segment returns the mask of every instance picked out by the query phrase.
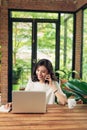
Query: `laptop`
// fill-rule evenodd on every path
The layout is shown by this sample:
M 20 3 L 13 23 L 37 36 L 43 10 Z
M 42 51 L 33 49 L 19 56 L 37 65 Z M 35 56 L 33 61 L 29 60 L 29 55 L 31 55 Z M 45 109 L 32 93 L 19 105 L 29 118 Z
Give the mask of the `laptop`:
M 41 91 L 42 92 L 28 91 L 12 91 L 12 113 L 45 113 L 46 111 L 46 93 Z

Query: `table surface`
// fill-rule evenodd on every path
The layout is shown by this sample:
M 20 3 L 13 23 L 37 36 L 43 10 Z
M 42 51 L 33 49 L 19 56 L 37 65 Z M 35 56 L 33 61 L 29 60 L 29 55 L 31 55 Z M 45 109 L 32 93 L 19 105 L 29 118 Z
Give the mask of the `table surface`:
M 85 104 L 77 104 L 77 106 L 72 109 L 68 109 L 67 105 L 65 106 L 58 105 L 54 104 L 56 105 L 48 105 L 47 108 L 47 113 L 43 114 L 14 114 L 10 112 L 8 113 L 0 113 L 0 130 L 87 130 L 87 105 Z

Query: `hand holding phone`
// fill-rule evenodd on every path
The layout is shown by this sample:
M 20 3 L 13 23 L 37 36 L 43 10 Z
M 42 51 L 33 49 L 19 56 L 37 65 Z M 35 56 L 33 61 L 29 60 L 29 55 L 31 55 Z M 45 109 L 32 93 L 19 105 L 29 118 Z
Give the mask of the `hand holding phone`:
M 45 79 L 45 83 L 48 83 L 49 84 L 51 77 L 49 74 L 47 75 L 46 75 Z

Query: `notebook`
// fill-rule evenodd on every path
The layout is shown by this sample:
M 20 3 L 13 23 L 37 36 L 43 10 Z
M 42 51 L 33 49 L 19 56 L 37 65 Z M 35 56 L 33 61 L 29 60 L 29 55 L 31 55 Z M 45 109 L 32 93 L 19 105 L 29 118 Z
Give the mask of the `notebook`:
M 32 92 L 26 91 L 12 91 L 12 113 L 45 113 L 46 111 L 46 93 L 41 91 L 42 92 L 38 92 L 30 91 Z

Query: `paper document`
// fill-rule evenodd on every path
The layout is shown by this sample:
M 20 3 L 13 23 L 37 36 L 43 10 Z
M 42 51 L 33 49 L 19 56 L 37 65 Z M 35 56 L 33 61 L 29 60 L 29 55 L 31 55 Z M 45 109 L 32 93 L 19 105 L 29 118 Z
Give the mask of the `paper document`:
M 0 108 L 0 112 L 8 112 L 12 109 L 11 108 L 7 108 L 7 109 L 3 106 L 5 105 L 1 105 Z

